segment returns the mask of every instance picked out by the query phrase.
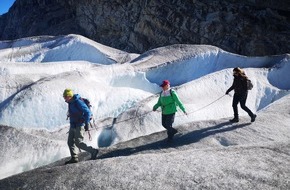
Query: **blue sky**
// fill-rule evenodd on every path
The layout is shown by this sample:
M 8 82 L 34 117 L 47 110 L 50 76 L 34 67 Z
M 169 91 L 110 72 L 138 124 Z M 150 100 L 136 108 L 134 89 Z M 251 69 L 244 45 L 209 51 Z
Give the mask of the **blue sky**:
M 1 0 L 0 7 L 0 15 L 4 14 L 4 13 L 8 12 L 9 8 L 12 6 L 15 1 L 16 0 Z

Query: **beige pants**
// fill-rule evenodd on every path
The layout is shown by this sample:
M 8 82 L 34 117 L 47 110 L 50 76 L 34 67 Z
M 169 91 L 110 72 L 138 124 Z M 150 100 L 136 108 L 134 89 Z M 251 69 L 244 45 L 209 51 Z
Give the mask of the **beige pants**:
M 96 150 L 90 146 L 88 146 L 83 142 L 84 138 L 84 135 L 85 131 L 84 127 L 80 126 L 81 127 L 76 127 L 74 128 L 70 127 L 67 144 L 68 144 L 71 156 L 74 159 L 78 159 L 78 155 L 79 151 L 78 148 L 79 148 L 88 152 L 92 154 Z

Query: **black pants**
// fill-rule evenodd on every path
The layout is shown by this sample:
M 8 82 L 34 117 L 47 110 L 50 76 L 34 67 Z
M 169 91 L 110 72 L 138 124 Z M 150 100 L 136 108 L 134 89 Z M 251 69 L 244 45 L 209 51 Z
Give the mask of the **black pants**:
M 250 117 L 254 116 L 253 115 L 252 111 L 245 105 L 246 103 L 248 93 L 247 95 L 247 93 L 239 94 L 235 93 L 233 99 L 232 105 L 234 113 L 234 117 L 237 118 L 238 118 L 238 108 L 237 106 L 239 102 L 241 107 L 241 108 L 247 112 Z
M 172 126 L 174 122 L 175 117 L 175 113 L 171 114 L 166 115 L 162 114 L 162 126 L 167 129 L 167 133 L 168 137 L 171 137 L 172 134 L 177 131 L 177 130 L 172 127 Z

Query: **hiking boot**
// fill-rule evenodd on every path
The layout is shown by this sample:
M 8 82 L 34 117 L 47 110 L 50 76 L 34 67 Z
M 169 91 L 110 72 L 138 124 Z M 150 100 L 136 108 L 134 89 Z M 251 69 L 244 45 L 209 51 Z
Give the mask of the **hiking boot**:
M 168 141 L 171 141 L 172 140 L 174 135 L 178 132 L 176 129 L 172 128 L 169 134 L 168 135 Z
M 239 122 L 239 119 L 235 117 L 236 118 L 234 118 L 230 120 L 229 121 L 233 123 Z
M 65 165 L 69 164 L 78 163 L 78 159 L 76 158 L 71 158 L 70 160 L 65 162 Z
M 93 153 L 91 155 L 91 160 L 95 160 L 99 151 L 97 150 L 99 149 L 95 149 Z
M 251 118 L 251 122 L 254 122 L 257 116 L 255 113 Z
M 179 131 L 173 128 L 173 135 L 174 135 Z

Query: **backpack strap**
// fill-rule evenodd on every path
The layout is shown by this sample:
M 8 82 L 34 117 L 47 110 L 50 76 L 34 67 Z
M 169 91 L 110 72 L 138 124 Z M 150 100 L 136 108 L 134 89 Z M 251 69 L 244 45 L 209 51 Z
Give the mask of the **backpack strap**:
M 171 87 L 170 90 L 170 94 L 173 99 L 173 91 L 172 93 L 173 89 Z M 160 98 L 161 96 L 163 91 L 160 92 Z

